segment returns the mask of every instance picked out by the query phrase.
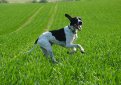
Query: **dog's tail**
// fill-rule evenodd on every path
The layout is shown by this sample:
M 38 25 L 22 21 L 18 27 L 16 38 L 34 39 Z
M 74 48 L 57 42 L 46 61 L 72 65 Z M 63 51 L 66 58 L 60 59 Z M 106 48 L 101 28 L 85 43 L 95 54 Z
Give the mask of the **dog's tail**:
M 34 44 L 33 47 L 28 51 L 23 53 L 27 54 L 26 53 L 28 54 L 31 53 L 34 49 L 35 47 L 36 49 L 37 45 L 38 39 L 37 39 Z
M 37 39 L 34 44 L 37 44 L 38 40 L 38 37 Z

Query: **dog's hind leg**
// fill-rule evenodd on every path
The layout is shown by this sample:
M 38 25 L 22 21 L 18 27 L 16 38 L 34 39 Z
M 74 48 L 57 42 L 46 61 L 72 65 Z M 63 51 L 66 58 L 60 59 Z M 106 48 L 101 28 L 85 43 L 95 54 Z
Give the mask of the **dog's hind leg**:
M 46 48 L 47 51 L 49 55 L 50 56 L 53 63 L 57 63 L 57 62 L 53 54 L 51 44 L 49 42 Z
M 42 53 L 43 51 L 44 57 L 45 55 L 47 59 L 49 55 L 47 51 L 47 50 L 42 47 L 41 46 Z
M 51 58 L 53 63 L 57 63 L 57 62 L 54 56 L 52 51 L 50 50 L 48 50 L 48 52 Z
M 38 43 L 42 48 L 41 48 L 43 52 L 45 55 L 46 56 L 50 56 L 52 60 L 53 63 L 56 63 L 56 59 L 55 59 L 52 51 L 51 44 L 47 39 L 43 38 L 39 40 Z
M 48 58 L 49 55 L 53 63 L 57 63 L 57 62 L 53 54 L 51 47 L 47 48 L 45 48 L 41 47 L 42 50 L 45 56 Z

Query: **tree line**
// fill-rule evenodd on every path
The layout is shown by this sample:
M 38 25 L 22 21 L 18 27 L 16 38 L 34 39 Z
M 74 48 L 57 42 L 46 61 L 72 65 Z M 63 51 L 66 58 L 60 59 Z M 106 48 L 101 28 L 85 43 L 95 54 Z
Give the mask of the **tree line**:
M 32 3 L 45 3 L 49 1 L 46 0 L 31 0 Z M 9 0 L 0 0 L 0 3 L 9 3 Z

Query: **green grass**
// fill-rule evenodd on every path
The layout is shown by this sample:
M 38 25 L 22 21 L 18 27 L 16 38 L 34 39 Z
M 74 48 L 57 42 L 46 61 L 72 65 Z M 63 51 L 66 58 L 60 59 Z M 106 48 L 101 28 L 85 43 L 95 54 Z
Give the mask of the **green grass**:
M 121 15 L 120 17 L 121 11 L 121 0 L 82 0 L 77 2 L 63 2 L 57 3 L 35 4 L 0 4 L 0 85 L 14 85 L 18 84 L 22 85 L 34 85 L 32 84 L 39 85 L 64 85 L 62 84 L 69 85 L 121 85 L 121 20 Z M 57 64 L 52 64 L 49 59 L 46 59 L 43 55 L 39 47 L 39 46 L 30 54 L 22 54 L 29 50 L 33 45 L 38 36 L 43 32 L 47 30 L 59 29 L 59 28 L 63 27 L 70 22 L 64 17 L 65 12 L 73 16 L 81 16 L 83 20 L 83 30 L 80 32 L 78 32 L 78 38 L 76 42 L 80 44 L 84 47 L 86 53 L 81 55 L 80 51 L 73 55 L 66 55 L 67 49 L 63 48 L 59 46 L 53 46 L 53 51 L 56 58 L 59 63 Z

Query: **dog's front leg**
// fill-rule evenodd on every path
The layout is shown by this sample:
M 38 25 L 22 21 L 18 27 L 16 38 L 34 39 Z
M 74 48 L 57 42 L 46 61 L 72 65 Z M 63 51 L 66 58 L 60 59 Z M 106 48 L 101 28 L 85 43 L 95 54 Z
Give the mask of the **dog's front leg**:
M 85 52 L 83 47 L 79 44 L 66 44 L 66 47 L 69 48 L 79 48 L 82 54 L 83 53 Z
M 80 48 L 81 53 L 85 53 L 84 48 L 79 44 L 78 43 L 79 50 Z
M 75 47 L 71 49 L 69 49 L 71 50 L 66 53 L 70 54 L 74 54 L 77 50 Z

